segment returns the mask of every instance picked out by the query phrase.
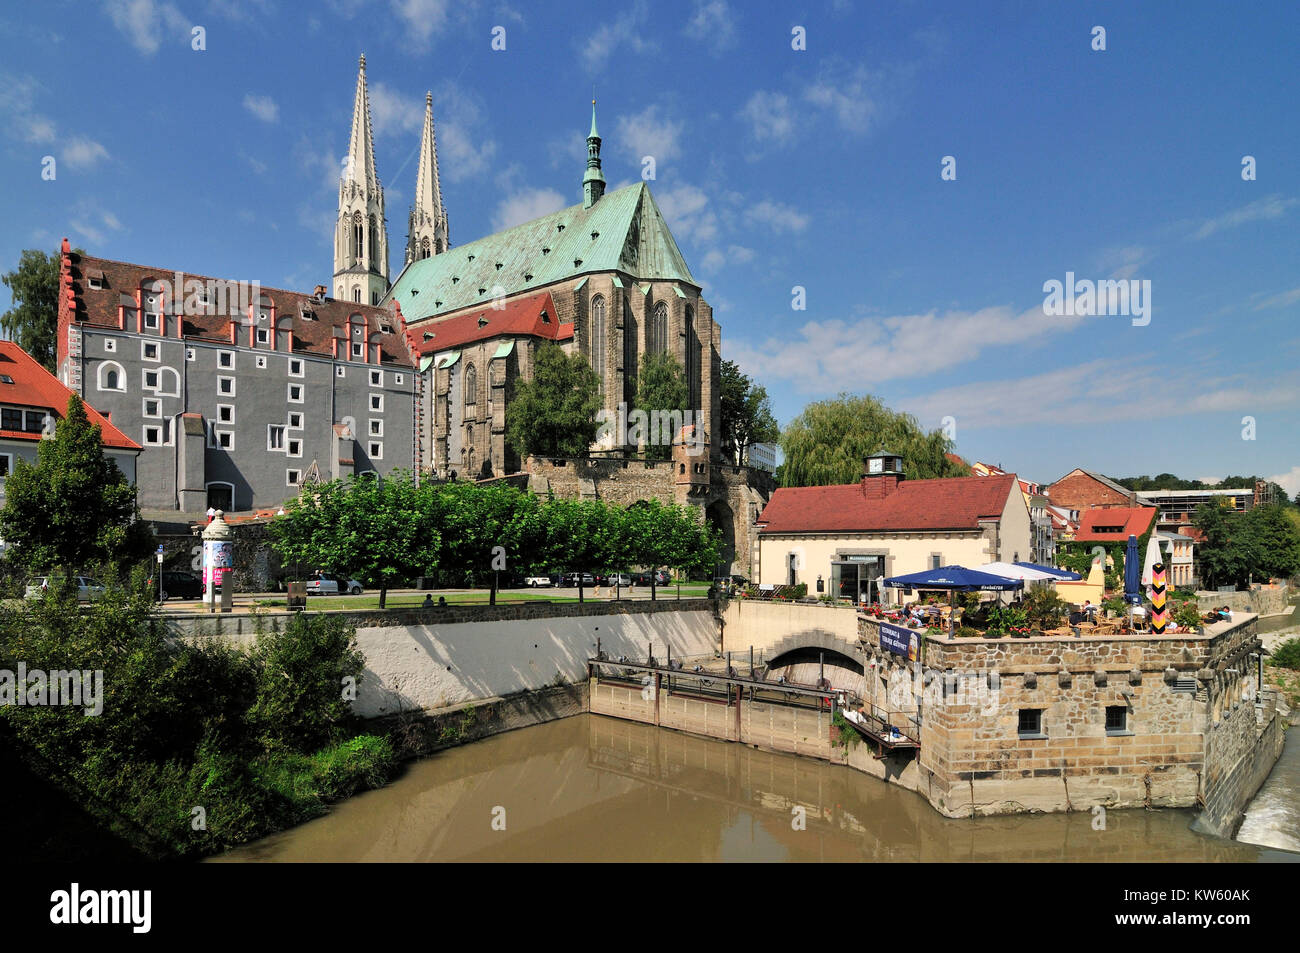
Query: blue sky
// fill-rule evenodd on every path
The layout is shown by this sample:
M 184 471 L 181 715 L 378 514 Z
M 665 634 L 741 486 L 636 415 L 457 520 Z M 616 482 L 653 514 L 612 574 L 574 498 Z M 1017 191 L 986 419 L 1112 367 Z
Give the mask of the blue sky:
M 1300 267 L 1300 73 L 1294 66 L 1300 4 L 818 1 L 776 8 L 733 0 L 597 4 L 444 2 L 440 0 L 115 0 L 98 5 L 58 2 L 0 7 L 0 269 L 10 270 L 23 247 L 55 248 L 60 237 L 106 257 L 305 290 L 330 279 L 339 164 L 347 143 L 358 53 L 367 53 L 379 175 L 386 189 L 392 277 L 400 268 L 426 89 L 433 90 L 444 196 L 453 246 L 579 200 L 592 85 L 596 88 L 606 176 L 612 188 L 638 179 L 644 155 L 656 157 L 653 190 L 723 327 L 723 351 L 766 386 L 783 424 L 808 402 L 843 391 L 872 393 L 935 428 L 951 417 L 959 452 L 1047 483 L 1078 465 L 1117 475 L 1170 471 L 1199 479 L 1258 472 L 1300 491 Z M 1043 284 L 1076 278 L 1151 281 L 1151 322 L 1141 327 L 1125 316 L 1045 316 Z M 942 157 L 955 157 L 956 180 L 941 180 Z M 1256 180 L 1242 180 L 1242 156 L 1255 157 Z M 41 179 L 45 155 L 57 158 L 57 178 Z M 793 287 L 806 288 L 806 310 L 792 309 Z M 495 26 L 505 27 L 506 50 L 491 50 Z M 1093 27 L 1105 27 L 1106 50 L 1094 51 Z M 805 29 L 806 50 L 792 50 L 793 28 Z M 203 27 L 206 50 L 191 49 L 194 27 Z

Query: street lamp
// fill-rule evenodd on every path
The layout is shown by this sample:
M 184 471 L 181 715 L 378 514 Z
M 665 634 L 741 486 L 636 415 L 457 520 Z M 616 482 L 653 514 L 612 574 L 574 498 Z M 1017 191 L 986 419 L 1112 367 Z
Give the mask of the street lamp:
M 164 560 L 164 549 L 162 545 L 158 545 L 155 555 L 158 567 L 158 581 L 159 603 L 163 602 L 163 580 L 162 567 Z

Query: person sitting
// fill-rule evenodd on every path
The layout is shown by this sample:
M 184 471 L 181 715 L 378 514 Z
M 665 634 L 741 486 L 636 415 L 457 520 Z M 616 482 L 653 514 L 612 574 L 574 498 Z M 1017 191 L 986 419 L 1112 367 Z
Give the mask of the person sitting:
M 434 605 L 431 593 L 427 593 L 421 606 L 422 609 L 430 609 L 434 607 Z
M 1098 607 L 1091 604 L 1089 600 L 1085 600 L 1082 611 L 1088 622 L 1096 622 L 1096 615 Z

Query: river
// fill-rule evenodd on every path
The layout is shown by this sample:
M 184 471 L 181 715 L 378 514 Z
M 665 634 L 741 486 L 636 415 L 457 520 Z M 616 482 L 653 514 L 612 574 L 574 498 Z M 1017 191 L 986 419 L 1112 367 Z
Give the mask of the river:
M 945 819 L 919 796 L 844 767 L 592 715 L 582 715 L 493 737 L 414 761 L 390 786 L 350 798 L 321 818 L 213 859 L 226 862 L 291 861 L 1098 861 L 1225 861 L 1300 860 L 1300 856 L 1191 832 L 1187 810 L 1111 811 L 1101 831 L 1090 813 Z

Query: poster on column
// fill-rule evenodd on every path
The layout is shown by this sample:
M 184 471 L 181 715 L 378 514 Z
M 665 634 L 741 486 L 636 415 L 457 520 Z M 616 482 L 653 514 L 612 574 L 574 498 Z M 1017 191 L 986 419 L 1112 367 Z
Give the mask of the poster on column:
M 220 585 L 226 573 L 233 568 L 233 541 L 227 540 L 205 540 L 204 545 L 204 587 L 213 589 Z

